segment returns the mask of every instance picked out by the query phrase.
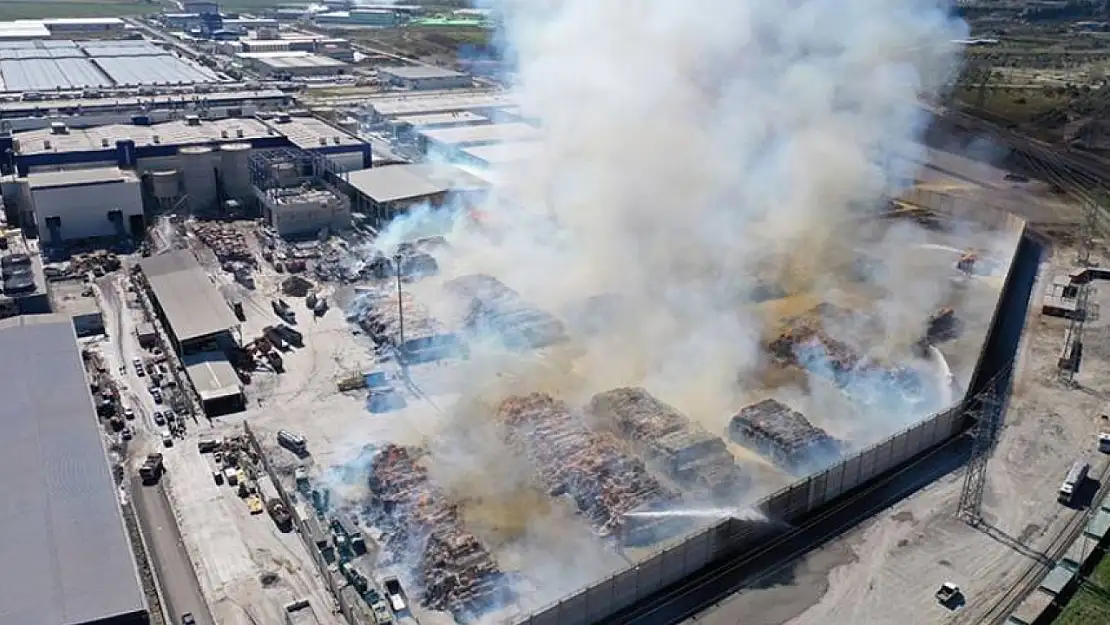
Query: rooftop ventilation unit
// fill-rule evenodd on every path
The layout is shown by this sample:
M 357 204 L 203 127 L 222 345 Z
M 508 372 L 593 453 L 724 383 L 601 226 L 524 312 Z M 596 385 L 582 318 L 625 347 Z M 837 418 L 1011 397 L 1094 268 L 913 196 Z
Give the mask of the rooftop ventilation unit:
M 333 142 L 336 146 L 341 144 L 341 137 L 339 136 L 334 136 L 333 138 Z
M 158 135 L 153 135 L 152 140 L 153 144 L 160 144 L 161 142 L 161 137 Z
M 244 136 L 244 132 L 241 128 L 237 128 L 239 129 L 236 129 L 236 137 L 239 138 L 243 138 Z
M 109 142 L 108 138 L 101 138 L 100 142 L 102 147 L 107 147 L 109 146 Z
M 292 120 L 288 113 L 279 113 L 276 118 L 276 123 L 288 123 Z
M 51 150 L 52 148 L 52 144 L 50 140 L 47 139 L 43 141 L 43 149 L 46 150 Z
M 319 143 L 322 147 L 327 145 L 327 138 L 325 137 L 319 137 Z
M 191 126 L 200 126 L 200 118 L 196 115 L 186 115 L 185 118 L 186 125 Z
M 66 124 L 63 122 L 52 122 L 50 126 L 52 134 L 57 135 L 67 134 L 68 130 Z
M 225 139 L 229 138 L 229 132 L 226 130 L 222 130 L 221 133 L 221 138 Z

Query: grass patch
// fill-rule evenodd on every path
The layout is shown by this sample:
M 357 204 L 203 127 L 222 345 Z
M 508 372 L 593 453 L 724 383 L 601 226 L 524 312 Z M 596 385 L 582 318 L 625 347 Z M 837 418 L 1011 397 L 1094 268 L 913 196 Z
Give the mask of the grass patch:
M 1054 620 L 1053 625 L 1103 625 L 1110 622 L 1110 600 L 1106 599 L 1087 588 L 1081 588 L 1071 599 L 1058 617 Z M 1105 589 L 1110 589 L 1110 558 L 1104 555 L 1089 576 L 1091 582 Z
M 1053 621 L 1053 625 L 1103 625 L 1110 621 L 1110 603 L 1104 599 L 1087 589 L 1081 589 L 1070 600 L 1062 613 Z
M 155 12 L 161 9 L 161 5 L 149 3 L 144 0 L 50 0 L 46 1 L 32 0 L 0 0 L 0 21 L 21 19 L 111 17 L 132 16 Z

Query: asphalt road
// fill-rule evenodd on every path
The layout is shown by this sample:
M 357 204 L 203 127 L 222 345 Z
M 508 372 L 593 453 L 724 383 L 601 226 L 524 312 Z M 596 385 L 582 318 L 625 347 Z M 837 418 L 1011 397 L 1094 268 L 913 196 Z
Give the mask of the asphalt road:
M 215 625 L 203 598 L 195 572 L 190 561 L 169 502 L 161 485 L 143 486 L 136 475 L 131 482 L 132 498 L 149 551 L 149 557 L 162 589 L 163 599 L 172 624 L 180 624 L 182 614 L 192 612 L 198 625 Z

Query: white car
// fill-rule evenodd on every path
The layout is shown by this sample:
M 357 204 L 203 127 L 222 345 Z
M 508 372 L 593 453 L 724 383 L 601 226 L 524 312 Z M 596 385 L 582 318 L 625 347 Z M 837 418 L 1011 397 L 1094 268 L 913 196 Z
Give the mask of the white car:
M 135 417 L 135 413 L 132 408 L 128 407 L 129 408 L 125 408 L 123 412 L 125 419 L 129 420 L 133 420 Z

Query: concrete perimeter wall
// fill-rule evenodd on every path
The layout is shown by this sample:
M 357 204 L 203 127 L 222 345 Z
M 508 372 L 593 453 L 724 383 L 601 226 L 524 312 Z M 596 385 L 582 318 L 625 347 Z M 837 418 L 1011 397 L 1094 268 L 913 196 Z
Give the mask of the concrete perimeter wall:
M 767 540 L 776 534 L 771 524 L 748 520 L 728 519 L 666 545 L 650 557 L 516 621 L 516 625 L 588 625 L 607 618 L 725 558 L 770 547 Z M 755 506 L 769 518 L 793 525 L 815 511 L 946 441 L 965 430 L 969 420 L 964 418 L 965 406 L 981 389 L 973 384 L 966 398 L 958 404 L 763 499 Z M 1014 276 L 1013 270 L 1025 227 L 1025 220 L 998 212 L 990 216 L 993 227 L 1013 237 L 1014 254 L 987 340 L 996 336 L 995 327 L 1004 316 L 999 314 Z M 981 356 L 979 367 L 985 365 Z

